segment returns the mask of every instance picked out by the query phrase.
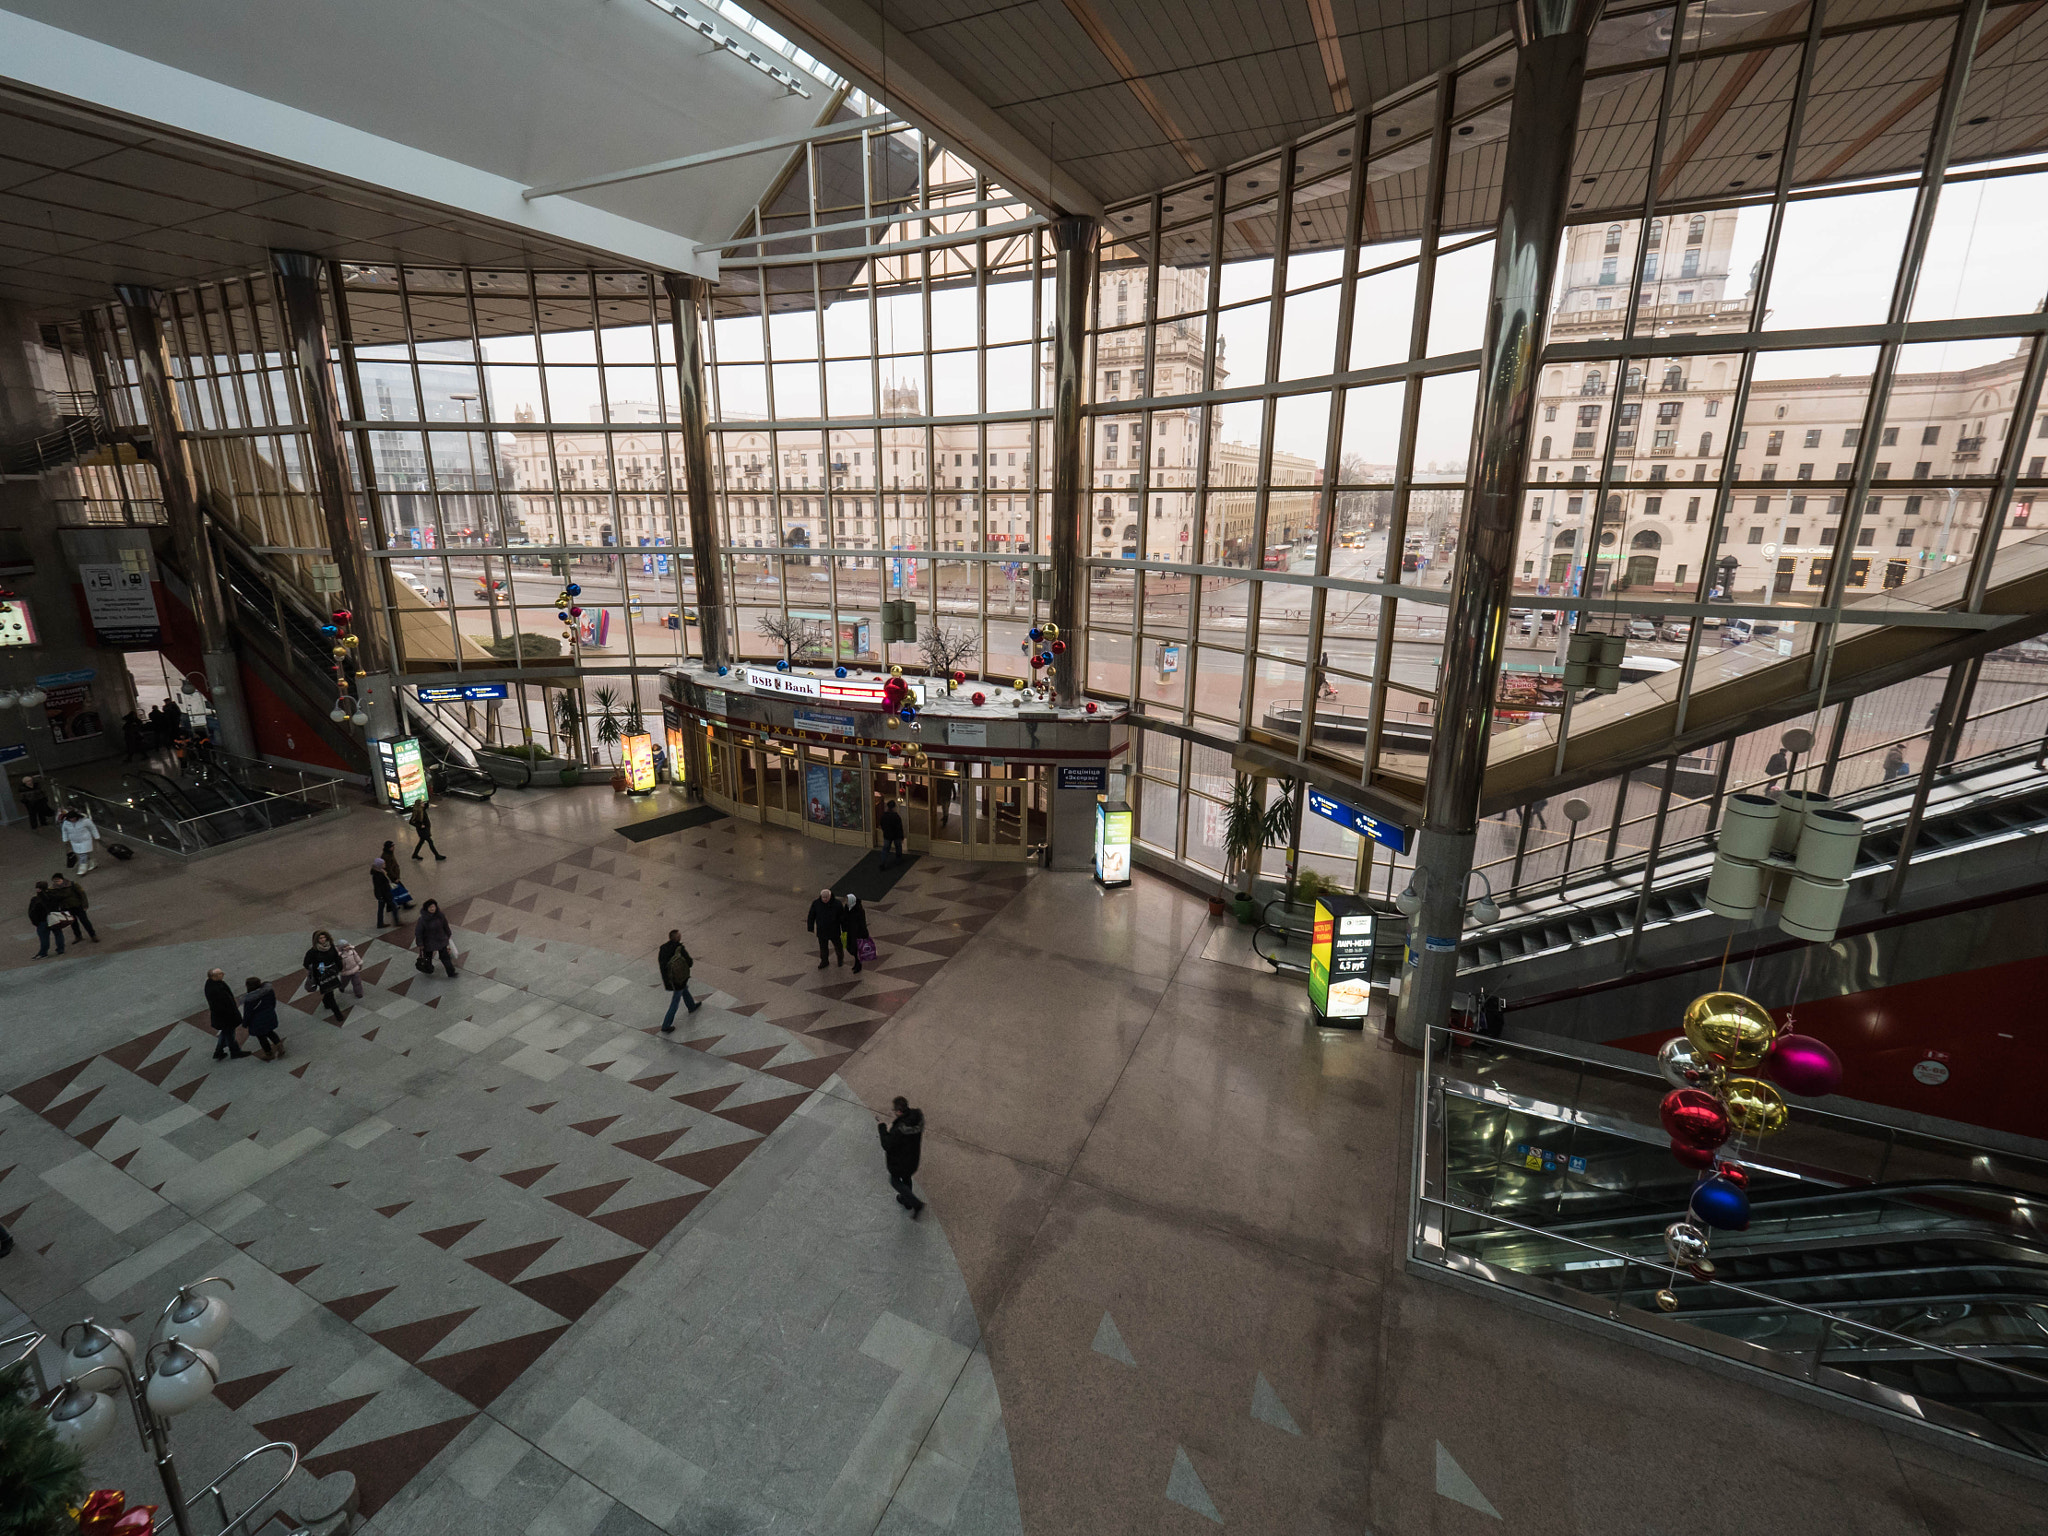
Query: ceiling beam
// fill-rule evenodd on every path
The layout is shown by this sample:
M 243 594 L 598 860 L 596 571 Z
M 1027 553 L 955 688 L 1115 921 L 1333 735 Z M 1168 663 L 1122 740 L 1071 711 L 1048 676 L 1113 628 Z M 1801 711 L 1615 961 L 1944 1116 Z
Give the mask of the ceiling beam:
M 1210 169 L 1142 75 L 1090 0 L 1063 0 L 1065 7 L 1115 71 L 1154 124 L 1185 162 L 1190 170 L 1199 173 Z
M 751 0 L 750 9 L 773 17 L 910 121 L 972 162 L 1004 186 L 1046 212 L 1102 216 L 1101 200 L 1059 166 L 1047 148 L 1030 140 L 864 0 Z
M 883 113 L 824 125 L 809 130 L 731 146 L 631 168 L 529 187 L 520 194 L 527 201 L 628 182 L 730 161 L 779 150 L 785 150 L 828 139 L 854 135 L 866 129 L 892 130 L 907 127 L 892 113 Z
M 386 191 L 499 225 L 664 270 L 717 280 L 718 258 L 692 238 L 580 203 L 533 205 L 517 181 L 147 59 L 0 9 L 0 77 L 36 93 L 80 103 L 130 122 L 204 140 L 225 149 L 371 189 Z

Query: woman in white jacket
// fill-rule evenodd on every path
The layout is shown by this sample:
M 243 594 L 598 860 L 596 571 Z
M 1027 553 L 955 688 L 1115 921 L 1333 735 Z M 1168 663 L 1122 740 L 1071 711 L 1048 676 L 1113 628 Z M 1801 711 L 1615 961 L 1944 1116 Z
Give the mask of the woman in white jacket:
M 91 869 L 94 845 L 100 834 L 91 817 L 79 811 L 66 811 L 62 817 L 59 827 L 60 836 L 69 850 L 76 858 L 76 873 L 82 875 Z

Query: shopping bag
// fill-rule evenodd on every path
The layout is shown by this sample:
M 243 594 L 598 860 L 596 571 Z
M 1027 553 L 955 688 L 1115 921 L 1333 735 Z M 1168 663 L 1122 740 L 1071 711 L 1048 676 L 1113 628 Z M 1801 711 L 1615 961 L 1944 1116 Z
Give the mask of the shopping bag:
M 863 965 L 873 963 L 876 959 L 876 945 L 872 939 L 865 937 L 857 940 L 855 945 L 856 955 Z
M 424 975 L 431 974 L 433 969 L 433 961 L 430 955 L 422 953 L 414 960 L 414 970 Z
M 410 907 L 413 903 L 413 899 L 404 884 L 398 881 L 393 881 L 391 889 L 391 900 L 394 907 L 399 908 Z

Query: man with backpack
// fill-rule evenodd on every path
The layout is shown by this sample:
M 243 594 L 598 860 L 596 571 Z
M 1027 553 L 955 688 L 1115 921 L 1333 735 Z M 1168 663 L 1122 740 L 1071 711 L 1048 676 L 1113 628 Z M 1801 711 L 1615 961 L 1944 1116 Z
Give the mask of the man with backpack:
M 662 1033 L 672 1033 L 674 1029 L 673 1018 L 679 1003 L 687 1003 L 689 1014 L 694 1014 L 703 1005 L 688 991 L 693 962 L 678 929 L 671 929 L 666 944 L 661 946 L 658 955 L 658 968 L 663 984 L 671 993 L 671 1001 L 661 1027 Z

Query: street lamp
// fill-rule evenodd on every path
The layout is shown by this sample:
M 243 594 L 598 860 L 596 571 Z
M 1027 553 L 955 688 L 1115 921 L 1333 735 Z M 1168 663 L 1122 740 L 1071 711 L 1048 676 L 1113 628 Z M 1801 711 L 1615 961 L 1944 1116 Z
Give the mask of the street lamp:
M 197 1288 L 214 1283 L 234 1287 L 224 1276 L 207 1276 L 181 1287 L 162 1310 L 138 1358 L 136 1339 L 123 1329 L 101 1325 L 89 1317 L 67 1326 L 59 1336 L 66 1376 L 46 1412 L 57 1441 L 87 1456 L 113 1434 L 119 1415 L 113 1399 L 115 1392 L 126 1398 L 138 1436 L 154 1460 L 178 1536 L 195 1536 L 189 1505 L 168 1444 L 169 1420 L 211 1398 L 219 1378 L 219 1362 L 211 1351 L 226 1334 L 230 1315 L 226 1302 Z M 300 1451 L 288 1441 L 271 1441 L 244 1455 L 199 1492 L 212 1496 L 220 1517 L 221 1536 L 247 1530 L 256 1512 L 284 1487 L 299 1465 Z M 269 1451 L 284 1451 L 289 1464 L 274 1484 L 230 1519 L 221 1486 L 242 1464 Z M 47 1338 L 40 1333 L 23 1336 L 24 1358 L 32 1357 Z

